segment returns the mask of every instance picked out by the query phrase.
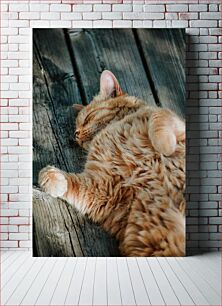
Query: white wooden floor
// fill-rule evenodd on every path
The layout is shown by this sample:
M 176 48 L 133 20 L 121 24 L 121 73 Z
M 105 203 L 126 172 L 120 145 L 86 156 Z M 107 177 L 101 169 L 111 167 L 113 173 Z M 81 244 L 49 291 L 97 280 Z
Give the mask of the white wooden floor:
M 221 259 L 219 253 L 210 253 L 193 257 L 179 258 L 32 258 L 30 253 L 18 252 L 1 252 L 1 305 L 123 305 L 221 305 L 221 281 L 220 268 Z

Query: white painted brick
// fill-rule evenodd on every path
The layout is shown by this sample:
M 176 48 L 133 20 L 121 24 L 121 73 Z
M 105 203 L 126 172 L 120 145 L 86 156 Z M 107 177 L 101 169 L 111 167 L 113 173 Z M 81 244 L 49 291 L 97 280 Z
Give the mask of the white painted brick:
M 132 21 L 128 20 L 114 20 L 113 23 L 113 27 L 118 28 L 131 28 L 132 26 Z
M 19 125 L 19 129 L 22 130 L 26 130 L 30 131 L 31 127 L 30 129 L 30 123 L 20 123 Z
M 133 28 L 143 28 L 143 20 L 134 20 L 133 23 Z M 152 26 L 152 21 L 150 21 L 151 23 Z
M 19 30 L 19 34 L 22 35 L 27 35 L 25 36 L 31 35 L 31 31 L 33 31 L 29 28 L 24 28 L 20 27 Z
M 144 12 L 159 12 L 157 13 L 161 12 L 165 12 L 165 8 L 164 5 L 144 5 Z
M 137 12 L 123 12 L 123 19 L 155 19 L 153 20 L 158 19 L 164 19 L 164 14 L 162 13 L 149 13 L 141 12 L 143 13 Z
M 170 20 L 154 20 L 153 23 L 153 27 L 156 28 L 160 28 L 171 27 L 172 25 L 172 21 Z
M 1 60 L 1 67 L 18 67 L 18 61 L 16 60 Z
M 58 12 L 45 12 L 41 13 L 41 19 L 52 20 L 59 20 L 60 18 L 60 13 Z M 68 12 L 67 14 L 69 14 Z
M 81 20 L 82 18 L 82 14 L 77 12 L 73 12 L 69 13 L 61 13 L 61 19 L 64 20 Z
M 94 21 L 93 22 L 93 27 L 98 28 L 112 28 L 112 21 L 110 20 L 96 20 Z
M 77 4 L 73 6 L 73 11 L 80 12 L 88 12 L 92 11 L 92 5 L 90 4 Z
M 25 233 L 30 232 L 30 227 L 28 226 L 19 226 L 19 232 L 22 232 L 24 233 L 27 232 Z
M 81 14 L 83 15 L 83 19 L 90 20 L 94 20 L 101 19 L 102 14 L 100 13 L 102 12 L 88 12 Z
M 8 52 L 8 59 L 28 59 L 30 56 L 29 52 L 19 51 L 21 52 Z
M 9 27 L 29 27 L 29 21 L 27 20 L 9 20 Z
M 219 11 L 218 13 L 214 12 L 201 12 L 200 15 L 200 19 L 203 19 L 208 20 L 210 19 L 217 20 L 215 19 L 220 20 L 221 16 L 221 14 Z
M 198 13 L 190 13 L 184 12 L 186 13 L 179 13 L 179 19 L 186 20 L 194 19 L 198 19 Z
M 18 44 L 16 44 L 12 43 L 14 44 L 8 44 L 9 50 L 10 51 L 18 51 Z
M 19 248 L 31 248 L 32 246 L 32 245 L 31 241 L 19 241 Z
M 132 11 L 132 5 L 130 4 L 113 4 L 112 7 L 112 11 L 123 12 Z
M 19 227 L 18 226 L 10 225 L 1 225 L 0 228 L 0 232 L 18 232 Z
M 118 19 L 122 19 L 122 13 L 120 12 L 104 12 L 106 13 L 102 13 L 102 19 L 108 19 L 113 20 Z
M 30 11 L 38 12 L 49 11 L 49 4 L 45 4 L 41 3 L 42 4 L 34 3 L 30 3 L 29 5 Z
M 9 11 L 13 12 L 14 11 L 18 12 L 27 11 L 29 10 L 29 5 L 24 3 L 25 4 L 20 3 L 22 4 L 9 4 Z
M 10 76 L 11 74 L 14 75 L 29 75 L 30 71 L 30 69 L 28 68 L 10 68 L 9 71 Z
M 20 209 L 19 212 L 19 216 L 24 217 L 29 217 L 30 215 L 30 211 L 27 209 Z
M 40 17 L 40 13 L 38 12 L 22 12 L 20 13 L 19 14 L 19 19 L 39 19 Z
M 24 194 L 13 194 L 9 195 L 10 202 L 11 201 L 24 201 L 29 202 L 30 198 L 30 195 Z M 23 218 L 26 220 L 27 220 L 27 218 Z M 26 224 L 25 222 L 24 224 Z
M 9 235 L 9 239 L 12 240 L 28 240 L 28 234 L 26 233 L 10 233 Z
M 22 225 L 29 224 L 29 219 L 25 217 L 13 217 L 9 218 L 9 224 L 15 224 Z
M 178 18 L 178 14 L 176 13 L 165 13 L 165 19 L 173 20 L 177 20 Z
M 64 12 L 67 11 L 65 12 L 71 11 L 71 5 L 67 4 L 51 4 L 50 7 L 50 11 Z
M 31 151 L 29 147 L 17 146 L 12 146 L 8 147 L 8 150 L 9 154 L 19 154 L 30 153 L 30 151 Z
M 143 27 L 147 28 L 151 28 L 152 26 L 152 21 L 150 20 L 144 20 L 143 23 Z
M 9 105 L 12 106 L 29 106 L 29 104 L 30 104 L 28 99 L 11 99 L 13 100 L 9 100 Z M 19 77 L 21 77 L 20 75 Z
M 5 217 L 0 217 L 0 224 L 3 225 L 8 224 L 9 220 L 9 218 Z M 2 198 L 2 195 L 1 196 Z M 7 196 L 7 195 L 6 194 L 6 196 Z
M 9 248 L 13 247 L 17 248 L 18 246 L 18 242 L 16 241 L 2 241 L 1 244 L 1 248 Z
M 189 4 L 189 11 L 201 12 L 202 11 L 207 11 L 207 4 Z
M 199 28 L 203 27 L 205 28 L 209 27 L 209 28 L 213 27 L 217 27 L 217 21 L 215 20 L 191 20 L 190 22 L 190 26 L 193 27 L 201 27 Z
M 18 145 L 18 140 L 16 139 L 5 138 L 1 140 L 1 145 L 4 146 L 13 146 Z M 4 168 L 3 166 L 2 169 Z M 2 120 L 1 122 L 3 122 Z
M 133 11 L 136 12 L 142 12 L 143 10 L 143 5 L 139 4 L 134 4 L 133 7 Z
M 71 21 L 58 21 L 52 20 L 54 21 L 50 21 L 50 25 L 51 27 L 60 28 L 70 28 L 71 26 Z
M 50 24 L 51 23 L 47 20 L 31 20 L 30 23 L 30 27 L 35 28 L 49 28 Z M 29 45 L 27 46 L 28 48 L 29 50 Z M 22 49 L 25 51 L 27 50 Z
M 20 35 L 16 36 L 9 36 L 8 38 L 8 42 L 11 43 L 15 44 L 16 43 L 20 44 L 23 43 L 27 43 L 27 37 L 23 35 Z
M 1 209 L 1 216 L 4 217 L 9 217 L 18 216 L 18 212 L 17 210 L 7 209 Z M 12 186 L 14 187 L 11 187 L 12 192 L 8 191 L 10 192 L 2 192 L 5 193 L 16 193 L 13 191 L 17 189 L 18 191 L 18 187 L 16 186 Z M 7 190 L 8 188 L 10 191 L 10 187 L 4 186 L 2 186 L 3 190 Z M 17 190 L 16 192 L 18 192 Z
M 15 28 L 10 27 L 9 29 L 9 27 L 5 28 L 7 27 L 2 27 L 1 30 L 1 35 L 17 35 L 18 33 L 18 28 L 15 27 Z
M 4 12 L 8 11 L 8 4 L 1 4 L 1 11 Z
M 215 12 L 219 10 L 219 5 L 217 4 L 209 4 L 209 11 L 214 11 Z
M 86 20 L 82 21 L 84 20 L 80 20 L 78 21 L 72 21 L 72 27 L 75 28 L 92 28 L 93 26 L 92 21 L 90 20 Z
M 10 131 L 14 130 L 18 130 L 18 123 L 3 123 L 5 124 L 1 124 L 1 129 L 4 130 L 12 130 Z
M 188 5 L 184 4 L 174 4 L 170 5 L 171 4 L 167 5 L 166 6 L 166 10 L 169 12 L 187 12 L 188 10 Z
M 184 28 L 188 27 L 188 21 L 186 20 L 172 20 L 172 27 L 179 28 Z
M 103 12 L 111 11 L 111 4 L 95 4 L 93 5 L 93 9 L 96 13 L 96 11 Z
M 18 177 L 18 171 L 14 170 L 8 170 L 10 169 L 4 170 L 2 168 L 1 173 L 1 177 L 7 177 L 5 178 L 10 177 L 8 178 L 13 177 Z

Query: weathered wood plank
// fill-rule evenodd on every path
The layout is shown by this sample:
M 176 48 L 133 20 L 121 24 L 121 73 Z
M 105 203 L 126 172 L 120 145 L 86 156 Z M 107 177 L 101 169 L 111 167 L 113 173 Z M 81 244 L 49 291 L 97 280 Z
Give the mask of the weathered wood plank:
M 33 127 L 34 146 L 38 147 L 34 152 L 34 184 L 37 180 L 37 174 L 42 167 L 51 164 L 70 172 L 80 172 L 83 168 L 85 157 L 85 152 L 78 146 L 74 140 L 74 124 L 77 113 L 71 107 L 73 103 L 81 103 L 81 98 L 71 61 L 67 48 L 63 31 L 58 29 L 46 30 L 42 29 L 34 31 L 34 80 L 33 93 L 34 107 L 33 112 L 35 121 Z M 35 164 L 35 157 L 38 153 L 41 162 Z M 45 148 L 39 152 L 43 142 Z M 50 134 L 55 140 L 48 139 Z
M 99 79 L 101 72 L 105 69 L 111 70 L 117 77 L 124 92 L 136 96 L 145 100 L 151 105 L 155 105 L 155 103 L 149 82 L 147 79 L 143 64 L 136 44 L 132 30 L 128 29 L 120 29 L 116 30 L 110 29 L 87 29 L 77 33 L 72 30 L 69 32 L 72 44 L 73 54 L 75 57 L 78 68 L 81 74 L 81 78 L 84 88 L 87 101 L 88 102 L 92 99 L 93 95 L 97 94 L 99 90 Z
M 41 30 L 34 30 L 34 45 L 33 56 L 34 60 L 33 64 L 34 70 L 33 97 L 33 144 L 34 148 L 33 161 L 33 183 L 37 184 L 39 170 L 47 165 L 54 165 L 69 172 L 80 172 L 84 166 L 86 153 L 78 146 L 74 140 L 74 124 L 77 113 L 70 107 L 74 103 L 82 103 L 82 98 L 77 79 L 67 47 L 64 32 L 60 29 Z M 43 204 L 35 204 L 35 196 L 33 200 L 35 206 L 33 209 L 34 223 L 34 227 L 36 255 L 41 256 L 111 256 L 119 254 L 116 243 L 97 226 L 93 227 L 87 219 L 79 215 L 70 206 L 59 206 L 59 201 L 54 200 L 54 206 L 50 206 L 51 211 Z M 44 240 L 49 229 L 55 230 L 51 224 L 55 222 L 54 218 L 59 218 L 56 224 L 61 226 L 61 232 L 64 226 L 68 226 L 68 230 L 59 237 L 57 235 L 57 245 L 47 244 Z M 44 220 L 49 226 L 46 231 L 40 219 L 41 216 L 49 216 Z
M 183 117 L 185 117 L 185 101 L 186 97 L 185 80 L 185 33 L 184 29 L 144 29 L 140 29 L 135 32 L 136 37 L 138 34 L 138 42 L 144 57 L 145 64 L 147 65 L 157 96 L 161 105 L 171 109 Z
M 86 218 L 76 212 L 77 211 L 64 201 L 59 199 L 55 199 L 48 195 L 38 190 L 33 189 L 33 204 L 34 226 L 34 239 L 38 256 L 59 256 L 63 257 L 70 256 L 114 256 L 118 255 L 118 251 L 116 241 L 107 234 L 98 226 L 92 223 Z

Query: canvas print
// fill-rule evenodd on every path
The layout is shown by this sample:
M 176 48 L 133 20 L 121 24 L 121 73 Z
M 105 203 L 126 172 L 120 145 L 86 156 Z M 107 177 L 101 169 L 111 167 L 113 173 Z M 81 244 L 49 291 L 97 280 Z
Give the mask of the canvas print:
M 185 195 L 185 140 L 185 31 L 181 29 L 33 29 L 33 256 L 184 256 L 186 236 L 185 225 L 185 212 L 186 208 Z

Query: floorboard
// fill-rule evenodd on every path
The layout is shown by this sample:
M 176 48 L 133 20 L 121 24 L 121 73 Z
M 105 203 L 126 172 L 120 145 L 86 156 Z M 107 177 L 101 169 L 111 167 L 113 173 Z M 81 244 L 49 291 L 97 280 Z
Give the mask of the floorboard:
M 31 253 L 23 252 L 7 252 L 11 254 L 4 254 L 4 260 L 0 268 L 6 272 L 1 275 L 2 288 L 0 305 L 107 305 L 203 305 L 221 305 L 221 294 L 219 286 L 215 284 L 220 282 L 220 257 L 219 253 L 180 258 L 86 258 L 43 258 L 31 257 Z

